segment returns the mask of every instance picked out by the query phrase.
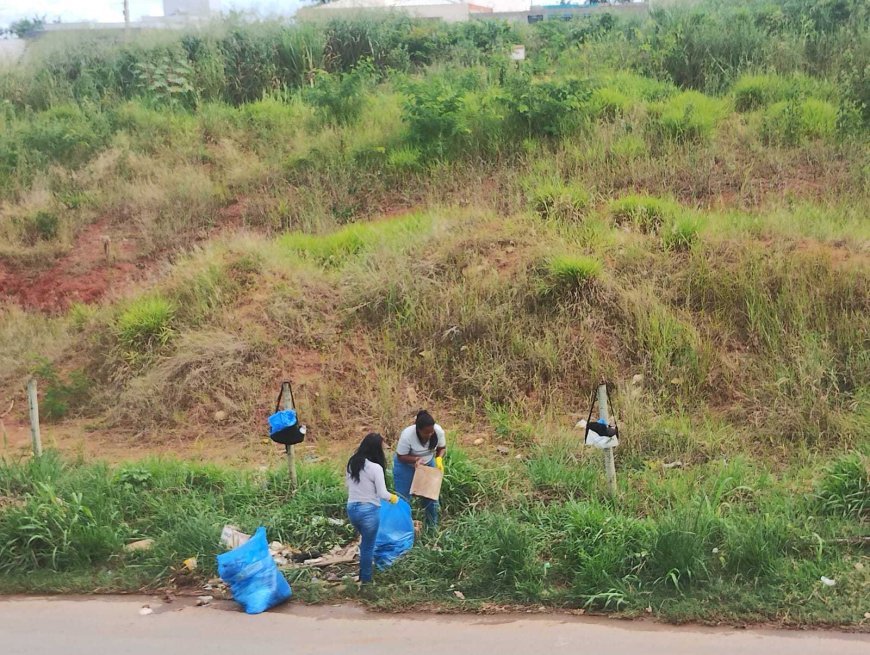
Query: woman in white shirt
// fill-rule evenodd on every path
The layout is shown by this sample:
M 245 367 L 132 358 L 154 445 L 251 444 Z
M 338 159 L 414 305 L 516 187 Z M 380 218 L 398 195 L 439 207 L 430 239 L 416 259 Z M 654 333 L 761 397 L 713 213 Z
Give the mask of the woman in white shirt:
M 374 549 L 379 526 L 381 499 L 394 504 L 398 502 L 398 495 L 389 493 L 386 487 L 384 471 L 385 467 L 385 456 L 383 448 L 383 437 L 377 433 L 369 433 L 362 441 L 356 452 L 349 459 L 346 469 L 346 484 L 348 491 L 347 513 L 351 523 L 361 535 L 360 554 L 360 583 L 371 583 L 372 577 Z
M 422 410 L 416 416 L 415 423 L 402 431 L 396 449 L 393 470 L 395 486 L 398 494 L 410 503 L 410 490 L 416 466 L 433 466 L 444 472 L 443 457 L 446 450 L 446 437 L 444 431 L 427 411 Z M 423 499 L 426 523 L 430 528 L 438 525 L 438 501 Z

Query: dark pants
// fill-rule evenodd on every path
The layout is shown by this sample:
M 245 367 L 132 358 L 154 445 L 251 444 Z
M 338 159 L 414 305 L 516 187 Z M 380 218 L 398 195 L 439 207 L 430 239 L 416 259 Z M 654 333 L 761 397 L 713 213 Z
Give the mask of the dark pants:
M 351 502 L 347 506 L 347 513 L 351 523 L 361 536 L 360 553 L 360 572 L 359 576 L 361 582 L 370 582 L 372 578 L 374 549 L 380 521 L 380 508 L 372 503 Z

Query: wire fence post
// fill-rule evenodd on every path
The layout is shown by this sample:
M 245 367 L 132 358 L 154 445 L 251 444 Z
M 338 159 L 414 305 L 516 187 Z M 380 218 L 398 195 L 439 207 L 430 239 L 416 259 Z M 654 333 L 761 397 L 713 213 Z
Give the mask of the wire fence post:
M 39 419 L 38 394 L 37 391 L 37 382 L 35 378 L 31 378 L 27 384 L 27 391 L 31 429 L 32 447 L 34 455 L 38 457 L 42 455 L 42 449 Z
M 605 472 L 608 490 L 611 496 L 615 497 L 617 494 L 617 487 L 614 452 L 612 447 L 603 448 Z M 609 424 L 609 418 L 607 388 L 606 384 L 602 383 L 598 388 L 599 417 Z
M 291 487 L 294 491 L 297 487 L 298 483 L 295 450 L 295 445 L 286 445 L 286 454 Z M 292 395 L 292 391 L 288 382 L 283 382 L 282 387 L 283 410 L 295 410 L 295 402 Z

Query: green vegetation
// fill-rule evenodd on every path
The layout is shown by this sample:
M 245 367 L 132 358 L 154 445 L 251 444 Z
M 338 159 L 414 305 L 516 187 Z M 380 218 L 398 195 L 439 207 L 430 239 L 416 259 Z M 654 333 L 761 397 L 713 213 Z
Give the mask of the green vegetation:
M 325 520 L 342 516 L 341 456 L 366 426 L 393 438 L 418 406 L 430 406 L 452 435 L 442 528 L 387 574 L 374 602 L 385 607 L 432 600 L 452 604 L 522 603 L 655 613 L 670 619 L 782 620 L 792 623 L 856 624 L 863 617 L 869 562 L 848 539 L 866 532 L 870 427 L 870 221 L 868 4 L 857 0 L 705 1 L 628 15 L 618 12 L 525 26 L 487 21 L 447 24 L 396 19 L 291 25 L 232 21 L 189 32 L 148 33 L 121 40 L 107 34 L 34 40 L 21 65 L 0 71 L 0 407 L 4 412 L 28 375 L 38 375 L 43 413 L 62 445 L 68 429 L 99 445 L 133 435 L 146 451 L 153 440 L 262 453 L 263 424 L 278 377 L 300 379 L 296 396 L 312 434 L 299 492 L 290 497 L 283 475 L 156 460 L 113 466 L 50 455 L 36 462 L 5 455 L 0 468 L 0 590 L 141 589 L 165 585 L 182 559 L 197 554 L 209 576 L 221 525 L 229 521 L 301 547 L 325 548 L 350 538 L 349 529 Z M 572 428 L 594 383 L 611 380 L 621 427 L 619 498 L 604 497 L 598 455 L 584 450 Z M 144 537 L 156 539 L 149 553 L 124 553 L 123 544 Z M 325 598 L 322 585 L 293 579 L 309 598 Z M 529 59 L 517 65 L 508 58 L 512 44 L 525 43 Z
M 814 476 L 801 467 L 773 472 L 744 458 L 709 462 L 686 471 L 665 470 L 655 461 L 623 469 L 620 500 L 614 505 L 605 496 L 597 456 L 577 455 L 570 443 L 543 441 L 520 466 L 486 464 L 455 447 L 449 452 L 443 500 L 444 528 L 424 538 L 403 560 L 382 574 L 372 602 L 385 608 L 437 601 L 449 606 L 475 608 L 487 602 L 540 604 L 654 614 L 670 620 L 785 620 L 789 625 L 852 623 L 862 619 L 868 575 L 860 549 L 834 542 L 859 530 L 853 519 L 861 501 L 867 510 L 867 474 L 857 455 L 842 457 Z M 158 586 L 186 558 L 196 556 L 202 580 L 214 575 L 220 528 L 229 521 L 248 531 L 267 524 L 270 537 L 303 549 L 324 550 L 352 539 L 352 529 L 344 522 L 344 488 L 335 466 L 307 465 L 300 469 L 301 487 L 291 495 L 284 470 L 248 473 L 157 459 L 116 467 L 65 461 L 52 454 L 21 464 L 0 464 L 0 590 L 130 590 Z M 349 593 L 344 587 L 324 587 L 308 571 L 289 572 L 298 597 L 333 600 Z M 124 545 L 145 537 L 155 542 L 149 551 L 125 552 Z M 818 579 L 823 575 L 837 580 L 836 587 L 825 587 Z M 819 494 L 805 490 L 815 476 Z M 851 502 L 845 513 L 832 499 Z

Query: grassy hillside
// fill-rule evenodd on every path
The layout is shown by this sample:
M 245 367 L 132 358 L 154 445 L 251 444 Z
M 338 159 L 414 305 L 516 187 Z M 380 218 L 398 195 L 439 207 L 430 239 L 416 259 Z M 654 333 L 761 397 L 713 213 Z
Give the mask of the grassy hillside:
M 452 596 L 452 583 L 474 602 L 521 602 L 658 611 L 672 618 L 763 617 L 798 622 L 861 622 L 869 562 L 859 549 L 834 540 L 866 533 L 870 428 L 870 222 L 867 6 L 857 1 L 705 3 L 626 20 L 616 15 L 522 26 L 485 22 L 449 26 L 403 20 L 306 26 L 223 24 L 195 34 L 159 34 L 138 42 L 38 42 L 22 67 L 0 73 L 0 404 L 21 398 L 24 378 L 35 373 L 41 382 L 43 416 L 56 432 L 87 430 L 95 441 L 135 437 L 140 444 L 198 440 L 259 446 L 277 382 L 289 374 L 320 454 L 342 453 L 370 427 L 393 437 L 419 406 L 430 406 L 453 434 L 445 530 L 388 576 L 383 602 Z M 306 515 L 341 515 L 340 463 L 317 466 L 291 502 L 276 478 L 154 461 L 136 473 L 50 459 L 45 464 L 7 462 L 0 470 L 0 547 L 8 588 L 127 588 L 161 583 L 179 556 L 212 554 L 221 521 L 266 522 L 281 538 L 313 544 L 338 537 L 303 530 Z M 610 380 L 625 439 L 617 454 L 622 494 L 615 504 L 603 498 L 598 454 L 583 452 L 574 429 L 593 385 Z M 159 534 L 162 546 L 133 568 L 118 557 L 124 541 Z M 195 524 L 178 525 L 161 499 L 181 487 L 190 492 Z M 124 495 L 142 483 L 155 504 L 141 507 Z M 525 43 L 530 59 L 518 66 L 508 60 L 513 43 Z M 841 579 L 835 588 L 820 587 L 821 574 Z M 23 525 L 45 527 L 33 543 Z M 256 507 L 258 485 L 267 485 L 262 511 Z M 795 614 L 796 597 L 814 600 Z

